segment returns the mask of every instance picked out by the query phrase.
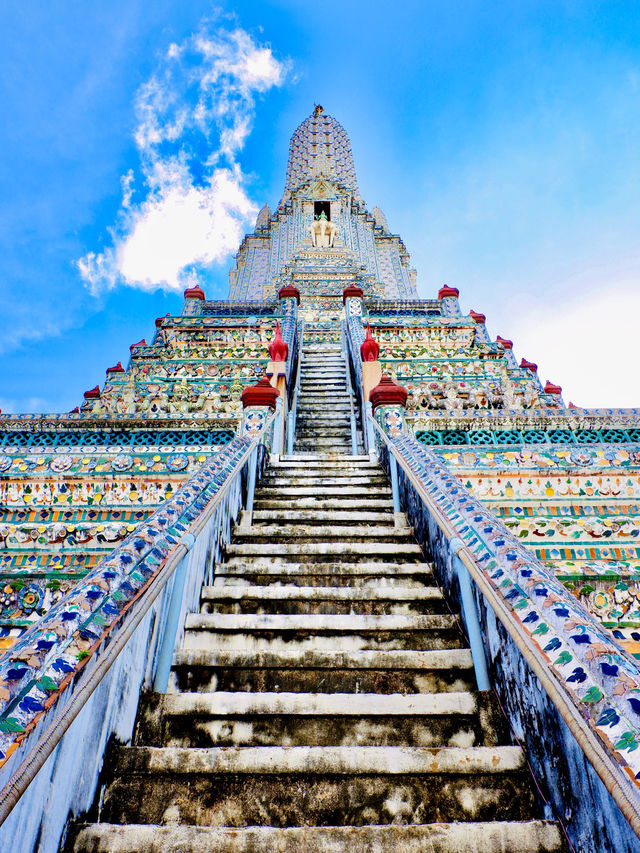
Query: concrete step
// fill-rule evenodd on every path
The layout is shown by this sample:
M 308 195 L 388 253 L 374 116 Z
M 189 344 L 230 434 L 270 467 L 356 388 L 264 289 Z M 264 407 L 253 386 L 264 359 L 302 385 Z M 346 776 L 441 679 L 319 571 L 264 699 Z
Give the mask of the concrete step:
M 410 649 L 421 650 L 459 648 L 463 642 L 454 617 L 444 614 L 414 615 L 385 615 L 303 614 L 197 614 L 188 614 L 183 644 L 184 648 L 261 650 L 276 652 L 294 647 L 301 651 L 314 650 Z
M 355 485 L 389 489 L 389 483 L 386 477 L 365 472 L 361 474 L 357 470 L 353 472 L 344 471 L 339 474 L 319 471 L 304 473 L 297 471 L 278 469 L 267 476 L 261 481 L 258 492 L 265 488 L 276 488 L 292 486 L 297 487 L 309 487 L 320 488 L 324 486 L 339 487 L 339 493 L 342 494 L 343 488 Z
M 436 586 L 426 586 L 421 588 L 397 587 L 391 589 L 377 588 L 363 589 L 353 588 L 284 586 L 265 588 L 246 585 L 242 587 L 214 586 L 203 586 L 201 600 L 215 602 L 247 598 L 265 600 L 321 600 L 352 603 L 359 601 L 370 602 L 376 601 L 409 602 L 419 601 L 424 602 L 443 599 L 441 591 Z
M 534 806 L 521 751 L 516 747 L 447 747 L 436 749 L 413 747 L 360 746 L 332 747 L 296 746 L 291 747 L 187 748 L 121 747 L 115 750 L 117 776 L 104 793 L 101 816 L 108 822 L 177 823 L 226 826 L 351 825 L 389 822 L 411 824 L 442 820 L 526 819 Z
M 148 708 L 143 710 L 138 721 L 136 744 L 160 747 L 199 748 L 295 745 L 316 746 L 387 746 L 440 748 L 448 746 L 469 747 L 486 745 L 477 715 L 384 715 L 365 717 L 354 715 L 309 715 L 289 714 L 238 716 L 225 715 L 213 716 L 206 713 L 172 715 L 165 712 L 164 704 L 171 694 L 164 696 L 155 693 L 156 705 L 145 698 Z M 350 698 L 358 694 L 352 691 Z
M 293 456 L 289 455 L 281 457 L 281 460 L 275 463 L 273 467 L 278 468 L 282 467 L 307 468 L 312 468 L 316 467 L 341 469 L 354 467 L 372 470 L 379 473 L 381 469 L 377 463 L 371 461 L 368 455 L 352 456 L 349 460 L 337 459 L 331 459 L 324 455 L 318 456 L 311 454 L 303 458 L 297 455 Z
M 228 555 L 227 561 L 217 566 L 215 577 L 222 583 L 226 577 L 249 575 L 256 577 L 261 575 L 282 576 L 289 576 L 293 584 L 297 576 L 330 577 L 338 579 L 342 576 L 348 581 L 358 577 L 369 580 L 378 587 L 400 582 L 406 576 L 432 579 L 432 566 L 423 560 L 421 554 L 416 554 L 409 560 L 402 558 L 397 561 L 391 559 L 383 560 L 368 559 L 354 560 L 339 559 L 303 561 L 290 554 L 277 556 L 263 555 L 248 559 L 242 555 Z M 334 580 L 331 585 L 338 586 L 346 585 Z
M 350 434 L 345 431 L 345 436 L 349 435 L 349 444 L 337 437 L 332 438 L 319 436 L 311 441 L 299 441 L 294 440 L 294 446 L 302 448 L 306 450 L 324 450 L 336 452 L 336 448 L 343 447 L 342 452 L 347 456 L 347 446 L 349 455 L 351 451 Z
M 463 823 L 438 823 L 408 826 L 397 825 L 312 827 L 308 826 L 279 828 L 260 826 L 244 828 L 206 827 L 175 825 L 164 826 L 144 825 L 91 824 L 82 826 L 75 840 L 73 853 L 210 853 L 303 853 L 435 853 L 557 853 L 562 850 L 562 837 L 557 824 L 545 821 L 492 821 L 481 823 L 468 821 Z
M 363 692 L 412 694 L 470 691 L 475 685 L 471 663 L 463 656 L 455 657 L 467 650 L 455 649 L 428 651 L 365 651 L 355 652 L 285 650 L 280 653 L 231 650 L 182 649 L 175 655 L 172 676 L 172 689 L 191 692 L 208 692 L 213 690 L 242 691 L 276 691 L 330 693 L 359 693 Z M 446 739 L 437 742 L 435 735 L 422 733 L 419 740 L 410 741 L 416 745 L 429 745 L 451 743 Z M 437 655 L 450 662 L 449 666 L 439 668 L 437 658 L 430 667 L 423 656 Z M 395 667 L 388 659 L 396 655 L 403 665 Z M 327 665 L 326 660 L 335 660 L 335 666 Z M 465 741 L 466 746 L 476 742 Z M 388 732 L 385 742 L 390 742 Z
M 209 693 L 177 693 L 164 695 L 163 713 L 171 716 L 190 715 L 194 717 L 213 716 L 258 716 L 262 715 L 281 716 L 331 716 L 386 717 L 472 715 L 478 711 L 474 696 L 470 692 L 395 694 L 362 693 L 234 692 L 216 691 Z
M 445 612 L 444 599 L 437 587 L 410 587 L 379 590 L 372 588 L 360 588 L 287 585 L 283 586 L 227 585 L 203 588 L 200 610 L 204 613 L 216 613 L 345 614 L 380 615 Z
M 282 509 L 278 510 L 254 510 L 253 515 L 253 524 L 283 522 L 298 522 L 311 525 L 318 525 L 328 522 L 351 522 L 358 524 L 364 523 L 393 524 L 394 518 L 392 510 L 388 512 L 360 510 L 342 510 L 326 511 L 306 509 L 290 510 Z
M 188 631 L 213 631 L 236 632 L 321 634 L 319 633 L 342 634 L 363 634 L 383 632 L 418 632 L 454 629 L 456 625 L 455 617 L 447 614 L 356 615 L 352 614 L 249 614 L 191 613 L 186 616 L 185 628 Z
M 467 649 L 453 649 L 426 651 L 324 651 L 288 649 L 278 652 L 248 652 L 242 649 L 227 650 L 181 649 L 175 653 L 172 674 L 172 689 L 191 692 L 208 692 L 213 690 L 240 691 L 276 691 L 330 693 L 359 693 L 364 692 L 413 694 L 469 691 L 475 687 L 471 655 Z M 410 741 L 415 745 L 434 745 L 435 739 L 422 733 L 419 740 Z M 385 742 L 390 743 L 388 732 Z
M 363 497 L 359 498 L 341 498 L 337 496 L 333 499 L 309 497 L 299 498 L 292 496 L 286 496 L 279 498 L 271 498 L 263 499 L 257 492 L 254 504 L 255 509 L 261 511 L 273 510 L 278 511 L 284 511 L 289 508 L 294 509 L 318 511 L 352 511 L 363 512 L 389 510 L 393 510 L 392 498 L 384 499 Z
M 318 525 L 299 525 L 287 523 L 269 524 L 264 523 L 245 528 L 239 526 L 235 528 L 234 542 L 238 544 L 243 543 L 258 543 L 267 542 L 277 544 L 295 544 L 300 540 L 308 541 L 314 546 L 322 546 L 329 541 L 336 539 L 346 542 L 368 542 L 373 539 L 379 542 L 398 542 L 402 544 L 413 543 L 411 528 L 376 525 L 351 524 L 347 525 L 336 524 L 332 526 Z
M 238 557 L 246 558 L 257 557 L 294 557 L 301 562 L 313 562 L 324 561 L 327 556 L 341 556 L 343 560 L 359 562 L 370 555 L 391 557 L 402 563 L 408 558 L 420 559 L 423 553 L 415 542 L 368 542 L 364 541 L 342 542 L 321 542 L 300 540 L 299 542 L 287 543 L 258 542 L 254 543 L 237 543 L 227 546 L 226 553 L 229 558 Z
M 261 485 L 256 492 L 256 497 L 261 499 L 278 497 L 293 496 L 300 497 L 309 496 L 318 499 L 334 498 L 338 496 L 343 499 L 355 497 L 386 498 L 391 494 L 390 485 L 381 483 L 369 485 L 364 484 L 352 485 L 348 483 L 331 482 L 331 478 L 320 478 L 320 482 L 314 480 L 312 483 L 286 486 L 281 483 L 276 487 L 272 487 L 269 481 L 265 479 L 265 485 Z M 321 479 L 329 480 L 325 485 Z

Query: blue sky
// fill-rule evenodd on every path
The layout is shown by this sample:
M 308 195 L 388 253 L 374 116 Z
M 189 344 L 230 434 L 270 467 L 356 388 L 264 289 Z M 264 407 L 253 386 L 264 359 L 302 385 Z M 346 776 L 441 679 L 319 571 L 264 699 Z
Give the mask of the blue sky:
M 566 399 L 588 406 L 640 406 L 636 336 L 640 314 L 640 9 L 638 2 L 459 2 L 349 3 L 318 8 L 289 0 L 234 3 L 56 0 L 32 5 L 7 0 L 0 15 L 0 255 L 1 353 L 0 406 L 5 411 L 68 411 L 81 400 L 83 391 L 103 381 L 105 368 L 128 357 L 128 345 L 152 334 L 154 317 L 180 310 L 183 284 L 198 276 L 210 297 L 225 298 L 233 251 L 263 202 L 277 203 L 283 186 L 289 136 L 318 101 L 345 126 L 351 138 L 361 191 L 370 208 L 378 204 L 413 256 L 421 296 L 432 297 L 444 282 L 460 287 L 462 308 L 486 312 L 489 332 L 514 339 L 516 354 L 540 363 L 540 376 L 563 385 Z M 207 210 L 215 210 L 215 236 Z

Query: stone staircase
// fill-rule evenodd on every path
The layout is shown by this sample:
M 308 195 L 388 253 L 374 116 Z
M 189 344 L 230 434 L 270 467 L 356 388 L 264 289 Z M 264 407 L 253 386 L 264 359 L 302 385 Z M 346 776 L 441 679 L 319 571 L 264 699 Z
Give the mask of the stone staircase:
M 100 853 L 216 851 L 223 853 L 339 853 L 424 853 L 538 853 L 563 850 L 558 825 L 538 819 L 531 783 L 520 748 L 508 744 L 502 721 L 487 695 L 475 692 L 471 656 L 408 526 L 399 526 L 383 470 L 367 458 L 328 453 L 287 457 L 269 469 L 256 494 L 252 526 L 239 524 L 212 586 L 202 589 L 201 612 L 188 616 L 183 646 L 175 655 L 170 692 L 142 697 L 133 745 L 112 749 L 91 823 L 72 828 L 67 843 L 68 851 Z M 323 431 L 310 422 L 304 443 L 322 440 Z M 331 433 L 331 447 L 347 448 L 346 434 Z
M 319 343 L 308 339 L 313 336 L 313 327 L 306 329 L 301 366 L 300 391 L 298 400 L 294 452 L 333 453 L 351 453 L 350 401 L 346 381 L 346 366 L 339 342 L 328 341 Z M 360 452 L 362 450 L 360 438 L 358 439 Z

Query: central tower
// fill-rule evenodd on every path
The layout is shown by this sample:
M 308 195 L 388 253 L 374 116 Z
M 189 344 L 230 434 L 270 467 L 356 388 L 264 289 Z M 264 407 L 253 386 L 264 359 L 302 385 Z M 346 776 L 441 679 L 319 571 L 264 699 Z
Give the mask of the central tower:
M 283 285 L 291 282 L 292 268 L 299 260 L 306 268 L 315 267 L 319 286 L 312 291 L 301 290 L 302 298 L 335 295 L 329 283 L 322 289 L 323 269 L 335 268 L 335 261 L 352 276 L 359 276 L 365 295 L 393 299 L 417 299 L 415 270 L 410 267 L 410 257 L 401 239 L 390 233 L 386 220 L 379 208 L 367 209 L 360 195 L 350 140 L 344 128 L 320 106 L 316 106 L 313 113 L 299 125 L 291 138 L 284 193 L 275 213 L 265 204 L 257 218 L 254 232 L 246 236 L 237 255 L 236 266 L 230 273 L 230 300 L 260 300 L 272 298 Z M 316 240 L 314 230 L 322 231 L 327 239 Z M 316 222 L 331 224 L 313 228 Z

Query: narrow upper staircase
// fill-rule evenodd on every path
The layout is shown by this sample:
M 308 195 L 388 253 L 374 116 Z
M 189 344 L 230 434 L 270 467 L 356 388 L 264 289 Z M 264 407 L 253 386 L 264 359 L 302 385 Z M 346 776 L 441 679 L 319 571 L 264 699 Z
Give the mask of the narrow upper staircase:
M 540 820 L 523 754 L 507 741 L 503 723 L 488 696 L 475 691 L 471 655 L 408 526 L 398 526 L 383 469 L 363 456 L 349 456 L 351 437 L 341 418 L 312 414 L 328 394 L 342 394 L 338 357 L 323 349 L 331 373 L 316 374 L 305 362 L 300 447 L 325 453 L 293 455 L 272 466 L 256 492 L 252 525 L 239 524 L 212 586 L 203 588 L 200 613 L 188 616 L 183 646 L 175 655 L 170 693 L 143 697 L 133 745 L 113 749 L 91 823 L 72 828 L 67 850 L 101 853 L 213 851 L 224 853 L 335 853 L 339 851 L 387 853 L 537 853 L 564 849 L 557 824 Z M 307 348 L 309 362 L 320 355 Z
M 301 364 L 300 394 L 298 402 L 294 448 L 296 452 L 314 452 L 351 453 L 351 404 L 347 389 L 346 366 L 339 341 L 313 342 L 313 328 L 306 333 Z M 361 451 L 361 440 L 357 443 Z

